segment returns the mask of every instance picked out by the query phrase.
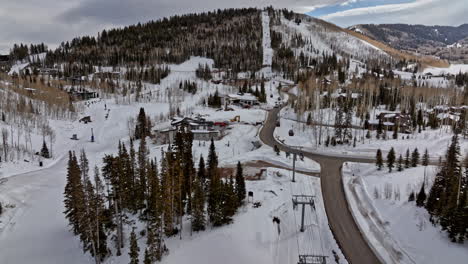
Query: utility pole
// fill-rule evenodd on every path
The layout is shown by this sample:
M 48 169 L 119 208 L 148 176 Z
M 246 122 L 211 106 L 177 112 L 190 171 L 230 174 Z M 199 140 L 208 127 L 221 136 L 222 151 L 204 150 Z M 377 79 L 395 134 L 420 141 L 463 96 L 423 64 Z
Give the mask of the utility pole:
M 293 155 L 293 175 L 292 182 L 295 182 L 295 164 L 297 156 L 297 153 L 294 152 Z
M 315 210 L 314 196 L 310 195 L 293 195 L 292 201 L 293 203 L 293 208 L 296 209 L 298 205 L 302 205 L 301 224 L 301 226 L 300 231 L 303 232 L 305 231 L 304 223 L 305 213 L 305 207 L 306 205 L 310 205 L 312 210 Z

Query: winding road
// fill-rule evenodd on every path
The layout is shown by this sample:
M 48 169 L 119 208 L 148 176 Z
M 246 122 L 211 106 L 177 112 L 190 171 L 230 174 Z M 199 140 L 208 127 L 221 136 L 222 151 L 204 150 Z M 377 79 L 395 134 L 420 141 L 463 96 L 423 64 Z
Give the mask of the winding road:
M 371 248 L 364 238 L 351 213 L 348 205 L 342 183 L 341 168 L 344 162 L 360 162 L 369 163 L 375 160 L 368 158 L 363 158 L 343 155 L 337 156 L 333 156 L 333 154 L 315 153 L 297 149 L 297 148 L 285 145 L 277 141 L 274 136 L 277 118 L 281 108 L 275 108 L 270 111 L 262 129 L 260 132 L 260 138 L 263 143 L 272 147 L 276 144 L 281 151 L 300 154 L 302 153 L 305 157 L 312 159 L 319 163 L 321 167 L 321 185 L 325 207 L 330 227 L 336 240 L 347 260 L 351 264 L 377 264 L 382 263 Z

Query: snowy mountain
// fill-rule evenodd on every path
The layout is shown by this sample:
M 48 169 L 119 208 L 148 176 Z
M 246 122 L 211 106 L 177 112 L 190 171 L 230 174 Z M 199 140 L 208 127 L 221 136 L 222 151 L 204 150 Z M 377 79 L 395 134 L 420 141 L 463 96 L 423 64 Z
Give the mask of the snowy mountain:
M 381 24 L 379 25 L 369 24 L 351 26 L 349 29 L 363 34 L 376 40 L 401 50 L 417 52 L 428 55 L 433 55 L 453 61 L 466 60 L 467 58 L 463 51 L 466 51 L 461 43 L 468 37 L 468 24 L 464 24 L 457 27 L 445 26 L 429 26 L 419 25 L 397 24 Z M 456 48 L 462 50 L 458 53 L 452 50 L 450 54 L 447 49 Z

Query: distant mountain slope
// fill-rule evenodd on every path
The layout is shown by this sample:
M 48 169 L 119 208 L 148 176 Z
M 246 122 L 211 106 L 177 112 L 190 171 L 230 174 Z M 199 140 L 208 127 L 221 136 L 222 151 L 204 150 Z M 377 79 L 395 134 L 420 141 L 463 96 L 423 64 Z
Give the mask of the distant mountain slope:
M 357 32 L 347 29 L 342 28 L 336 25 L 323 20 L 300 14 L 296 14 L 288 20 L 286 16 L 282 21 L 281 26 L 273 27 L 273 30 L 277 30 L 287 34 L 286 39 L 290 40 L 288 46 L 297 48 L 298 43 L 296 35 L 300 33 L 311 45 L 302 52 L 306 54 L 314 50 L 317 54 L 334 52 L 342 56 L 356 59 L 362 62 L 369 62 L 369 60 L 384 60 L 388 59 L 412 61 L 421 63 L 424 68 L 424 66 L 443 67 L 448 67 L 447 61 L 437 59 L 433 57 L 415 55 L 395 48 L 381 41 L 373 39 Z
M 373 39 L 387 44 L 397 49 L 421 53 L 427 55 L 433 55 L 454 61 L 464 60 L 468 59 L 468 55 L 466 51 L 468 50 L 467 40 L 468 36 L 468 24 L 464 24 L 457 27 L 445 26 L 429 26 L 419 25 L 397 24 L 382 24 L 380 25 L 370 24 L 351 26 L 350 30 L 361 33 Z M 457 51 L 450 51 L 447 49 L 455 49 L 461 49 Z

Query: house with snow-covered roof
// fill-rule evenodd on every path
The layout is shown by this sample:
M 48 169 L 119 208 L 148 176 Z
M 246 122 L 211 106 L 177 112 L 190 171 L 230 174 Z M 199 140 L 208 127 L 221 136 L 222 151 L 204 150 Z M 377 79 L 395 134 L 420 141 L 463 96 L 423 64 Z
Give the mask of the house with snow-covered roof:
M 260 104 L 259 103 L 258 98 L 254 95 L 250 93 L 239 93 L 235 94 L 229 94 L 223 97 L 222 98 L 222 104 L 225 105 L 238 105 L 242 107 L 249 107 Z

